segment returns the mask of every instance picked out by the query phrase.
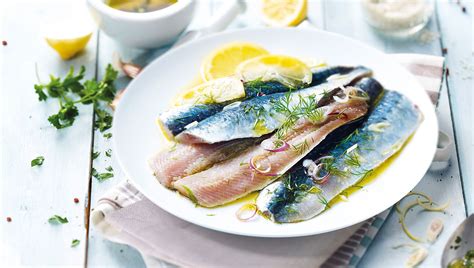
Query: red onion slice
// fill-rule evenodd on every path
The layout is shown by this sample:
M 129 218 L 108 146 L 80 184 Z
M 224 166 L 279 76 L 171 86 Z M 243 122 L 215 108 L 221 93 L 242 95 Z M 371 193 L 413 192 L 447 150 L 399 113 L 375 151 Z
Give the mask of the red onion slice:
M 236 213 L 236 217 L 241 221 L 247 221 L 254 217 L 257 213 L 257 205 L 252 203 L 250 204 L 246 204 L 241 207 Z
M 323 170 L 324 166 L 326 166 L 326 163 L 322 163 L 321 160 L 325 159 L 332 158 L 331 156 L 325 156 L 327 157 L 322 157 L 318 159 L 315 161 L 308 160 L 304 160 L 303 165 L 306 169 L 306 173 L 310 176 L 315 183 L 320 184 L 325 184 L 329 180 L 330 174 L 330 173 L 326 171 L 326 174 L 322 175 L 318 174 Z
M 250 168 L 256 172 L 262 175 L 267 176 L 277 176 L 280 174 L 274 173 L 270 173 L 271 169 L 271 164 L 267 157 L 259 155 L 252 157 L 249 162 Z
M 273 139 L 266 139 L 268 140 L 264 140 L 261 144 L 261 147 L 266 150 L 272 152 L 281 152 L 286 150 L 289 148 L 289 144 L 283 140 L 279 139 L 271 140 Z

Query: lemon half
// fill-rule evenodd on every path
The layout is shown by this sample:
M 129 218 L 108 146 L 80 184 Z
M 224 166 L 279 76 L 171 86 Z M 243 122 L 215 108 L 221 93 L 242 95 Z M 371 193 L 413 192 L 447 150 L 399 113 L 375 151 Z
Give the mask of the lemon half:
M 289 26 L 295 26 L 302 22 L 306 18 L 307 12 L 307 0 L 261 0 L 261 12 L 263 17 L 263 21 L 270 26 L 282 27 Z

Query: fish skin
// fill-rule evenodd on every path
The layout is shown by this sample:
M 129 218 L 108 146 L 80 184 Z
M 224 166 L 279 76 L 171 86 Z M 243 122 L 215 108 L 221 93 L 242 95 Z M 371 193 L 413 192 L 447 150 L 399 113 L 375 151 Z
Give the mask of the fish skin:
M 176 144 L 170 148 L 158 152 L 149 159 L 148 163 L 158 181 L 165 187 L 171 187 L 172 182 L 186 176 L 202 171 L 216 163 L 235 156 L 247 148 L 258 144 L 263 138 L 258 139 L 248 139 L 236 140 L 228 142 L 215 144 L 198 144 L 192 145 L 180 144 Z
M 159 115 L 157 122 L 160 127 L 167 138 L 171 140 L 176 135 L 182 132 L 185 128 L 185 127 L 193 122 L 198 122 L 221 111 L 225 107 L 221 104 L 197 104 L 193 105 L 187 105 L 179 106 L 164 112 Z
M 225 110 L 203 120 L 196 125 L 185 130 L 175 137 L 178 142 L 190 144 L 197 143 L 214 143 L 243 138 L 258 137 L 272 132 L 279 128 L 285 120 L 285 116 L 275 110 L 275 103 L 284 98 L 287 93 L 276 93 L 270 95 L 259 97 L 244 101 L 238 106 Z M 349 84 L 371 74 L 371 71 L 365 67 L 359 66 L 340 79 L 334 80 L 312 87 L 303 89 L 290 93 L 291 99 L 291 105 L 297 105 L 301 98 L 305 99 L 310 96 L 315 96 L 319 107 L 325 105 L 330 101 L 329 97 L 333 94 L 338 91 L 341 86 L 345 86 Z M 260 120 L 264 125 L 255 130 L 256 120 Z
M 314 182 L 305 172 L 305 168 L 301 165 L 295 166 L 292 171 L 285 174 L 281 179 L 262 191 L 257 199 L 257 206 L 260 211 L 276 222 L 284 223 L 308 220 L 318 215 L 327 208 L 327 202 L 340 194 L 344 190 L 360 181 L 370 171 L 379 166 L 400 149 L 417 128 L 422 120 L 422 115 L 415 105 L 404 96 L 394 91 L 387 91 L 367 119 L 356 132 L 328 151 L 321 151 L 314 159 L 324 156 L 333 156 L 334 162 L 330 165 L 343 172 L 346 168 L 350 169 L 342 174 L 331 174 L 327 183 L 320 185 Z M 391 124 L 382 132 L 375 132 L 369 129 L 369 125 L 385 122 Z M 359 164 L 348 164 L 349 160 L 355 156 Z M 357 144 L 357 148 L 347 154 L 346 150 Z
M 253 157 L 266 157 L 271 164 L 270 174 L 282 174 L 290 168 L 323 140 L 331 132 L 341 126 L 365 115 L 368 109 L 367 102 L 358 100 L 342 104 L 336 103 L 332 104 L 330 108 L 333 112 L 340 113 L 344 112 L 348 117 L 331 117 L 324 122 L 316 125 L 308 122 L 303 123 L 290 133 L 285 139 L 291 148 L 281 152 L 271 152 L 264 149 L 259 145 L 251 147 L 238 156 L 219 163 L 206 170 L 183 178 L 174 182 L 172 186 L 182 194 L 192 199 L 199 205 L 206 207 L 213 207 L 233 201 L 254 191 L 260 190 L 277 178 L 278 175 L 273 176 L 258 173 L 251 169 L 248 163 Z M 293 148 L 305 143 L 308 145 L 299 151 Z
M 221 104 L 203 104 L 187 105 L 175 107 L 162 113 L 158 117 L 157 122 L 164 133 L 170 140 L 183 131 L 186 126 L 194 122 L 199 122 L 223 110 L 228 103 L 223 103 Z M 290 88 L 276 81 L 252 81 L 243 83 L 246 94 L 245 99 L 250 99 L 258 96 L 290 91 Z M 311 84 L 308 86 L 314 86 L 324 82 L 329 77 L 337 73 L 345 74 L 353 70 L 356 67 L 342 66 L 331 66 L 319 69 L 313 72 L 313 78 Z

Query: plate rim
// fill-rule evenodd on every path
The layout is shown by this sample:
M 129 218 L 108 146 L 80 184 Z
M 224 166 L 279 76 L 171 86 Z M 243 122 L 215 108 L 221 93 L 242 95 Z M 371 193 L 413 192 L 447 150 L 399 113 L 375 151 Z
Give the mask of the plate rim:
M 170 57 L 179 51 L 195 45 L 197 43 L 201 42 L 221 36 L 232 35 L 237 33 L 248 32 L 270 31 L 277 32 L 307 32 L 327 35 L 353 42 L 370 50 L 375 51 L 392 63 L 400 66 L 405 74 L 411 76 L 420 89 L 424 88 L 419 81 L 414 75 L 409 72 L 398 62 L 390 58 L 390 55 L 380 50 L 361 41 L 336 33 L 318 29 L 304 28 L 274 28 L 256 27 L 254 28 L 233 29 L 222 32 L 210 34 L 184 44 L 176 48 L 167 51 L 153 60 L 143 69 L 141 73 L 128 84 L 127 89 L 136 83 L 137 79 L 145 73 L 150 72 L 151 66 L 155 65 L 164 57 Z M 149 198 L 147 194 L 139 184 L 134 182 L 135 181 L 124 164 L 120 153 L 116 153 L 117 159 L 122 170 L 130 182 L 146 197 L 153 203 L 168 213 L 182 220 L 208 229 L 230 234 L 249 237 L 276 238 L 302 237 L 322 234 L 344 229 L 359 224 L 364 221 L 379 214 L 384 211 L 391 208 L 398 200 L 391 202 L 390 206 L 382 209 L 377 209 L 375 213 L 368 213 L 373 215 L 368 216 L 357 222 L 351 222 L 347 224 L 341 224 L 334 228 L 328 228 L 322 231 L 313 231 L 309 230 L 298 233 L 284 234 L 279 233 L 275 234 L 257 234 L 238 231 L 240 230 L 230 230 L 224 227 L 220 227 L 212 226 L 194 219 L 183 217 L 168 207 L 155 203 L 153 198 Z M 122 112 L 120 101 L 113 117 L 112 132 L 116 137 L 117 129 L 117 122 Z M 435 119 L 433 122 L 436 132 L 432 134 L 437 138 L 439 129 L 439 124 L 436 115 L 434 106 L 429 108 Z M 427 165 L 424 169 L 423 175 L 419 179 L 414 180 L 412 189 L 421 181 L 431 165 Z M 119 147 L 117 144 L 117 139 L 112 140 L 113 147 L 116 152 L 120 152 Z M 436 144 L 434 144 L 431 154 L 430 159 L 433 160 L 436 152 Z M 130 94 L 130 90 L 126 90 L 121 98 L 123 100 Z M 422 92 L 429 101 L 429 95 L 424 89 Z M 292 225 L 298 223 L 288 223 Z M 405 195 L 411 191 L 410 189 Z

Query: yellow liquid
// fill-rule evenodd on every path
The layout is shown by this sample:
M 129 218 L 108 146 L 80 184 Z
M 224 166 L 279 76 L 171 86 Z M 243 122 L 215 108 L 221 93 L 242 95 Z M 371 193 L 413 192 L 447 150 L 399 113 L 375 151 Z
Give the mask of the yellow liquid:
M 395 160 L 399 156 L 401 151 L 403 151 L 404 147 L 411 141 L 412 136 L 410 136 L 400 149 L 393 155 L 378 167 L 373 170 L 369 175 L 362 179 L 354 185 L 344 190 L 341 194 L 330 200 L 328 204 L 327 209 L 338 203 L 342 201 L 343 202 L 347 201 L 341 195 L 347 198 L 352 194 L 357 191 L 361 189 L 371 183 L 389 167 Z
M 177 0 L 106 0 L 105 3 L 111 7 L 120 10 L 128 12 L 134 12 L 139 13 L 150 12 L 162 9 L 167 7 L 177 2 Z

